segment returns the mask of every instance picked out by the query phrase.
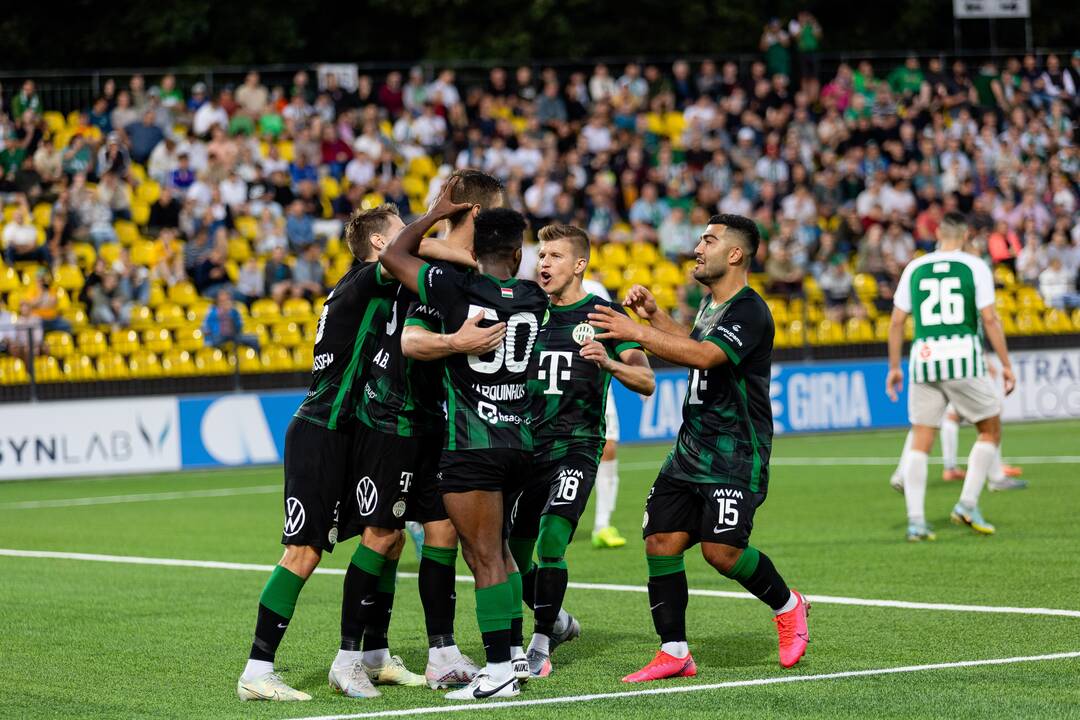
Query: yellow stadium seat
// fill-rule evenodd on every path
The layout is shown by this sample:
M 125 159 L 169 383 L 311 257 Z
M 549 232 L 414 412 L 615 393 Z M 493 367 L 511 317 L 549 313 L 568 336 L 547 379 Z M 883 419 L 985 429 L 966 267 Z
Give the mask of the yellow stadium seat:
M 20 275 L 13 267 L 0 267 L 0 293 L 8 293 L 14 290 L 21 288 L 22 284 Z
M 1057 334 L 1066 333 L 1070 333 L 1074 330 L 1072 324 L 1066 311 L 1055 309 L 1048 309 L 1044 316 L 1044 325 L 1049 332 Z
M 172 337 L 168 329 L 162 328 L 145 330 L 142 337 L 143 343 L 143 347 L 148 351 L 159 354 L 172 349 Z
M 130 375 L 129 369 L 127 363 L 122 355 L 115 353 L 106 353 L 98 357 L 97 362 L 97 372 L 99 379 L 106 380 L 127 379 Z
M 428 184 L 421 176 L 408 174 L 402 178 L 402 188 L 406 195 L 411 198 L 423 199 L 427 195 Z
M 623 285 L 630 285 L 638 284 L 647 286 L 653 284 L 653 276 L 648 266 L 644 265 L 631 265 L 623 271 Z
M 34 377 L 36 382 L 55 382 L 63 379 L 63 373 L 60 365 L 56 357 L 48 356 L 39 356 L 34 358 Z
M 651 287 L 651 291 L 658 305 L 665 310 L 670 310 L 678 305 L 678 298 L 675 289 L 671 285 L 656 283 Z
M 1036 310 L 1023 310 L 1016 315 L 1016 324 L 1018 332 L 1023 335 L 1039 335 L 1046 333 L 1046 328 L 1043 322 L 1042 318 Z
M 273 327 L 271 337 L 273 343 L 290 349 L 295 347 L 303 342 L 303 338 L 299 326 L 296 322 L 278 322 Z
M 131 209 L 132 219 L 134 223 L 141 227 L 145 227 L 149 221 L 150 213 L 150 205 L 140 199 L 135 199 L 131 204 Z
M 213 304 L 208 299 L 201 298 L 189 305 L 187 313 L 187 319 L 189 323 L 201 325 Z M 245 314 L 246 306 L 240 304 L 234 307 L 240 312 L 242 318 Z
M 18 358 L 10 357 L 0 357 L 0 385 L 13 385 L 26 383 L 29 379 L 24 361 Z
M 826 345 L 834 345 L 843 344 L 845 340 L 844 327 L 838 323 L 825 319 L 820 322 L 817 327 L 817 336 L 819 344 Z
M 135 222 L 128 220 L 116 220 L 114 226 L 118 241 L 125 246 L 130 246 L 140 239 L 139 231 Z
M 248 241 L 241 237 L 234 237 L 229 239 L 227 248 L 228 250 L 228 259 L 237 263 L 243 263 L 252 255 L 252 250 Z
M 199 298 L 199 296 L 193 285 L 188 281 L 177 283 L 169 288 L 167 294 L 170 301 L 186 307 Z
M 312 308 L 310 303 L 304 298 L 291 298 L 284 302 L 282 308 L 282 315 L 287 318 L 306 319 L 312 315 Z
M 658 262 L 660 256 L 655 246 L 650 243 L 644 242 L 636 242 L 631 244 L 630 249 L 630 259 L 632 263 L 637 264 L 645 265 L 650 267 Z
M 130 168 L 130 174 L 136 179 L 139 184 L 145 183 L 147 181 L 148 177 L 144 166 L 138 163 L 132 162 Z
M 152 352 L 141 351 L 132 355 L 129 360 L 129 367 L 132 377 L 138 379 L 158 377 L 163 376 L 163 371 L 159 360 L 156 354 Z
M 174 329 L 179 327 L 187 322 L 187 318 L 183 308 L 174 303 L 164 303 L 156 308 L 156 321 L 159 326 L 169 329 Z
M 195 366 L 198 374 L 217 375 L 232 373 L 232 364 L 221 349 L 217 348 L 203 348 L 197 351 L 195 358 Z
M 291 141 L 283 140 L 277 143 L 277 147 L 280 158 L 284 161 L 291 163 L 295 158 L 295 149 L 294 145 Z
M 44 341 L 50 355 L 60 358 L 65 358 L 71 356 L 74 352 L 74 342 L 71 336 L 67 332 L 59 331 L 53 331 L 45 334 Z
M 419 176 L 427 182 L 437 174 L 437 168 L 433 160 L 428 155 L 420 155 L 412 159 L 408 166 L 407 174 Z
M 876 298 L 878 293 L 878 285 L 876 280 L 873 275 L 866 273 L 857 273 L 853 279 L 853 285 L 856 295 L 862 300 L 866 301 Z
M 789 323 L 787 333 L 792 346 L 803 346 L 806 342 L 806 336 L 803 323 L 799 320 L 796 320 Z
M 848 342 L 853 343 L 865 343 L 874 341 L 874 331 L 868 320 L 860 318 L 850 318 L 845 325 L 845 336 Z
M 96 329 L 90 328 L 79 331 L 77 338 L 77 343 L 79 352 L 92 357 L 96 357 L 105 353 L 108 349 L 108 347 L 104 333 Z
M 85 272 L 90 272 L 95 264 L 97 256 L 97 252 L 95 248 L 92 244 L 83 242 L 79 242 L 71 244 L 71 249 L 76 258 L 78 266 Z
M 147 267 L 152 267 L 157 263 L 158 257 L 157 245 L 153 242 L 139 239 L 131 246 L 130 255 L 131 260 L 134 264 Z
M 1012 269 L 1004 265 L 999 265 L 994 268 L 993 274 L 995 282 L 1006 290 L 1011 290 L 1016 284 L 1015 274 Z
M 1005 334 L 1010 336 L 1019 334 L 1018 328 L 1014 319 L 1014 315 L 1010 313 L 999 313 L 999 315 Z
M 163 375 L 170 377 L 175 377 L 190 376 L 196 374 L 196 368 L 193 360 L 189 352 L 184 350 L 172 350 L 163 354 L 160 362 Z
M 92 358 L 86 355 L 75 355 L 65 360 L 63 367 L 63 375 L 66 380 L 75 381 L 92 381 L 97 379 L 97 372 Z
M 63 313 L 63 317 L 71 324 L 73 330 L 78 331 L 83 329 L 89 324 L 89 320 L 84 310 L 80 307 L 75 306 L 70 308 Z
M 130 320 L 131 327 L 136 330 L 148 330 L 155 326 L 155 318 L 153 310 L 147 306 L 138 305 L 133 307 Z
M 113 352 L 128 355 L 135 352 L 140 349 L 140 345 L 138 333 L 134 330 L 128 329 L 114 329 L 110 335 L 110 347 Z
M 1046 307 L 1045 302 L 1040 294 L 1033 288 L 1021 288 L 1017 294 L 1017 304 L 1021 310 L 1025 311 L 1042 312 Z
M 824 302 L 824 294 L 816 280 L 813 276 L 807 275 L 803 281 L 803 287 L 806 298 L 812 303 L 820 303 Z
M 342 191 L 340 184 L 334 177 L 328 175 L 320 178 L 319 184 L 322 196 L 329 200 L 333 200 L 340 196 Z
M 234 221 L 237 232 L 245 239 L 251 241 L 255 240 L 258 234 L 258 221 L 254 216 L 238 216 Z
M 779 323 L 786 323 L 789 318 L 786 301 L 781 297 L 771 296 L 766 298 L 766 303 L 769 308 L 775 323 L 779 327 Z
M 148 303 L 149 307 L 156 308 L 165 302 L 166 302 L 166 295 L 161 283 L 156 281 L 151 285 Z
M 302 371 L 307 371 L 311 369 L 313 365 L 313 346 L 306 343 L 296 347 L 293 352 L 293 366 L 295 370 Z
M 1074 328 L 1080 331 L 1080 307 L 1073 309 L 1071 316 L 1071 321 Z
M 287 372 L 293 370 L 293 361 L 291 353 L 287 348 L 279 346 L 272 346 L 267 348 L 262 352 L 261 361 L 264 370 L 270 372 Z
M 105 243 L 100 246 L 98 250 L 98 256 L 102 258 L 109 265 L 116 263 L 120 256 L 121 250 L 121 246 L 115 243 Z
M 202 330 L 198 327 L 187 327 L 176 330 L 175 344 L 180 350 L 192 352 L 202 349 L 204 345 L 204 336 Z
M 786 348 L 791 347 L 791 343 L 787 333 L 786 327 L 781 325 L 776 325 L 774 339 L 774 347 L 779 348 Z
M 332 236 L 327 239 L 327 243 L 324 250 L 324 255 L 328 257 L 338 257 L 344 252 L 351 262 L 352 256 L 345 248 L 340 238 L 336 236 Z
M 1002 291 L 995 294 L 995 307 L 999 313 L 1012 313 L 1016 312 L 1017 306 L 1015 298 L 1009 291 Z
M 264 368 L 258 352 L 252 348 L 244 346 L 236 348 L 236 353 L 239 365 L 239 369 L 241 373 L 257 373 L 262 372 Z
M 683 283 L 684 278 L 677 265 L 669 261 L 663 260 L 656 265 L 653 271 L 654 282 L 672 286 L 677 286 Z
M 278 319 L 281 314 L 280 309 L 277 304 L 272 299 L 264 298 L 254 302 L 251 306 L 251 317 L 259 320 L 268 321 Z
M 83 273 L 80 268 L 74 265 L 61 265 L 56 270 L 54 274 L 54 283 L 59 287 L 69 291 L 78 291 L 83 287 L 85 280 Z
M 39 203 L 33 207 L 32 213 L 34 224 L 41 228 L 47 228 L 50 224 L 52 209 L 48 203 Z
M 161 186 L 157 181 L 148 179 L 140 184 L 137 191 L 137 195 L 138 199 L 147 204 L 153 204 L 159 199 L 161 192 Z
M 66 122 L 63 114 L 57 111 L 46 111 L 42 114 L 42 118 L 50 132 L 54 134 L 65 130 Z

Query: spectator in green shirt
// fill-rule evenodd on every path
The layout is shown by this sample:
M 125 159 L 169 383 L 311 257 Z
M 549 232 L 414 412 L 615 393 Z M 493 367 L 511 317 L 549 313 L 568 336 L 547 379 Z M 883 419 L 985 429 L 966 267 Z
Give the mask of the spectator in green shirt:
M 897 67 L 888 74 L 887 81 L 892 90 L 896 95 L 908 97 L 918 95 L 924 81 L 924 76 L 917 57 L 913 55 L 907 57 L 904 65 Z
M 12 101 L 12 117 L 17 118 L 21 117 L 25 111 L 30 110 L 36 115 L 40 115 L 42 111 L 41 101 L 36 92 L 34 80 L 26 79 L 23 84 L 20 93 L 15 96 Z
M 782 26 L 778 18 L 774 18 L 764 27 L 759 46 L 765 57 L 765 62 L 770 76 L 779 74 L 789 78 L 791 74 L 791 67 L 790 48 L 791 40 L 790 36 Z
M 789 24 L 789 32 L 794 38 L 799 57 L 800 77 L 803 82 L 817 77 L 818 71 L 818 55 L 823 34 L 821 26 L 815 17 L 807 10 L 801 10 L 796 17 Z

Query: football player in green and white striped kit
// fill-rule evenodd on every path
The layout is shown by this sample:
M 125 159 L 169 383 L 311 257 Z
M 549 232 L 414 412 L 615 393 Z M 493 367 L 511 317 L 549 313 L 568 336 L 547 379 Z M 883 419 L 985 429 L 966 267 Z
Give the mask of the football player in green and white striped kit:
M 993 277 L 987 264 L 963 251 L 968 232 L 966 220 L 960 213 L 947 213 L 937 232 L 938 250 L 911 261 L 904 270 L 894 297 L 894 307 L 889 332 L 889 370 L 885 390 L 894 402 L 904 382 L 900 364 L 906 317 L 913 314 L 914 336 L 910 352 L 908 409 L 913 434 L 912 445 L 903 470 L 903 485 L 908 515 L 908 541 L 933 540 L 935 536 L 925 519 L 924 505 L 927 477 L 928 455 L 948 404 L 975 424 L 979 435 L 970 453 L 960 499 L 951 512 L 953 522 L 965 524 L 981 534 L 993 534 L 995 527 L 983 519 L 977 503 L 1001 438 L 1001 401 L 987 374 L 980 334 L 984 333 L 1000 362 L 1006 395 L 1014 389 L 1015 381 L 1000 320 L 995 311 Z

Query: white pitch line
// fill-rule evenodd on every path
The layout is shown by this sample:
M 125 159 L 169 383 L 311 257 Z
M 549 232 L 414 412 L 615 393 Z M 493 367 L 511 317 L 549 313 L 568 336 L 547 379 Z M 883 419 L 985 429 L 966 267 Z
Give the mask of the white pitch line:
M 465 712 L 477 710 L 497 710 L 542 705 L 575 703 L 599 700 L 613 700 L 645 696 L 700 692 L 724 689 L 887 675 L 929 671 L 1071 659 L 1080 658 L 1080 651 L 1049 654 L 892 667 L 807 675 L 793 675 L 697 685 L 683 685 L 622 692 L 616 692 L 510 701 L 496 701 L 442 705 L 350 714 L 298 717 L 292 720 L 356 720 L 366 718 L 395 717 L 441 713 Z
M 79 498 L 66 498 L 46 500 L 19 501 L 0 504 L 0 510 L 17 510 L 87 506 L 200 498 L 222 497 L 273 493 L 282 491 L 282 484 L 228 488 L 215 488 L 198 490 L 83 497 Z
M 769 464 L 773 466 L 822 466 L 826 467 L 843 466 L 895 466 L 899 461 L 899 455 L 891 457 L 791 457 L 784 456 L 771 458 Z M 1080 464 L 1080 456 L 1009 456 L 1007 461 L 1018 464 Z M 629 470 L 659 469 L 663 461 L 649 462 L 639 461 L 637 462 L 620 462 L 620 467 Z
M 1029 615 L 1080 618 L 1080 610 L 1032 607 L 995 606 L 921 602 L 897 600 L 856 598 L 849 597 L 811 594 L 806 596 L 813 603 L 934 611 Z M 212 561 L 49 551 L 22 550 L 0 548 L 0 556 L 23 558 L 56 559 L 142 565 L 149 565 L 259 572 L 270 573 L 275 566 L 271 565 Z M 567 586 L 571 589 L 639 593 L 648 593 L 645 586 L 598 583 L 570 582 Z M 690 589 L 689 594 L 694 596 L 746 600 L 757 600 L 752 594 L 740 592 L 698 589 Z M 315 574 L 342 576 L 346 571 L 336 568 L 316 568 Z M 458 575 L 456 581 L 471 584 L 471 576 Z M 417 573 L 400 572 L 401 578 L 417 578 Z

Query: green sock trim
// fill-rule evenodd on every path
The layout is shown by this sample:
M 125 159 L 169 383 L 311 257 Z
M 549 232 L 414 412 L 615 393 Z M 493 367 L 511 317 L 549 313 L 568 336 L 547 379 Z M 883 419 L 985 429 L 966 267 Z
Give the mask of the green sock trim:
M 375 576 L 381 576 L 383 568 L 386 562 L 386 557 L 361 543 L 357 548 L 351 559 L 352 564 L 362 571 Z
M 476 589 L 475 593 L 477 621 L 481 632 L 489 632 L 505 630 L 509 630 L 511 622 L 510 609 L 513 599 L 513 592 L 509 582 L 504 582 L 489 587 Z
M 449 567 L 455 567 L 458 552 L 456 548 L 449 548 L 437 547 L 424 544 L 421 549 L 421 553 L 422 557 Z
M 508 581 L 511 591 L 511 601 L 510 616 L 511 620 L 523 618 L 523 588 L 521 572 L 508 573 Z
M 541 517 L 537 542 L 537 553 L 540 559 L 540 567 L 556 567 L 563 560 L 575 527 L 563 516 L 548 514 Z M 564 561 L 561 566 L 565 567 Z
M 376 588 L 377 592 L 394 594 L 396 588 L 397 570 L 399 561 L 396 559 L 387 559 L 384 564 Z
M 514 558 L 519 570 L 522 574 L 526 573 L 533 567 L 533 553 L 536 542 L 536 538 L 519 538 L 511 537 L 508 541 L 511 553 Z
M 649 577 L 655 577 L 684 572 L 685 568 L 684 558 L 683 554 L 672 556 L 659 556 L 647 555 L 648 573 Z
M 260 603 L 275 613 L 289 620 L 293 615 L 298 597 L 306 580 L 280 565 L 274 568 L 262 591 L 260 598 Z
M 728 572 L 723 574 L 729 578 L 741 582 L 747 581 L 752 576 L 758 565 L 760 557 L 759 551 L 752 546 L 748 546 L 742 553 L 734 565 Z

